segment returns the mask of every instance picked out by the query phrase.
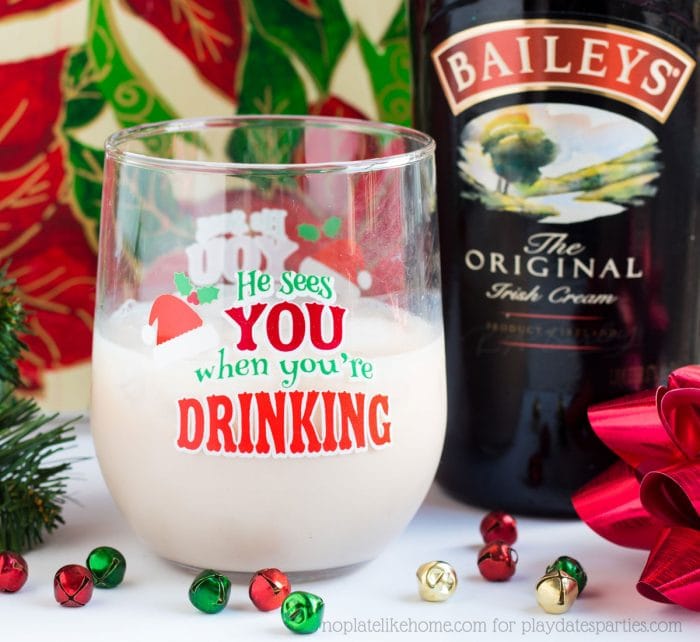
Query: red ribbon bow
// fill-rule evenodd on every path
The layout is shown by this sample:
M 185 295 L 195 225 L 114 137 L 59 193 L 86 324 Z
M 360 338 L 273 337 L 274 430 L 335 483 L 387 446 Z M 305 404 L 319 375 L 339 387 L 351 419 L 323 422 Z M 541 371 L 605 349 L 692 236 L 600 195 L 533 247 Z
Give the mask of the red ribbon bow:
M 636 588 L 643 596 L 656 601 L 676 604 L 700 612 L 700 366 L 687 366 L 670 373 L 668 386 L 590 407 L 588 414 L 593 430 L 604 443 L 622 459 L 577 492 L 573 498 L 575 508 L 582 520 L 598 534 L 613 542 L 624 546 L 647 549 L 651 551 Z

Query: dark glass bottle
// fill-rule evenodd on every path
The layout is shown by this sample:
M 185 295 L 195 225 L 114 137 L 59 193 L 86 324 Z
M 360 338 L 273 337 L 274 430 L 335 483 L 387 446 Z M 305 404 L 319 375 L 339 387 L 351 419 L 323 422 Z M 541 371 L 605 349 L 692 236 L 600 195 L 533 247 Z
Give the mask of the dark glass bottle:
M 698 297 L 699 286 L 697 122 L 697 4 L 689 0 L 416 0 L 409 3 L 413 50 L 416 125 L 437 140 L 438 208 L 440 222 L 448 381 L 448 431 L 438 479 L 447 490 L 469 503 L 526 514 L 571 515 L 570 494 L 614 459 L 592 433 L 585 414 L 590 404 L 660 384 L 671 369 L 699 359 Z

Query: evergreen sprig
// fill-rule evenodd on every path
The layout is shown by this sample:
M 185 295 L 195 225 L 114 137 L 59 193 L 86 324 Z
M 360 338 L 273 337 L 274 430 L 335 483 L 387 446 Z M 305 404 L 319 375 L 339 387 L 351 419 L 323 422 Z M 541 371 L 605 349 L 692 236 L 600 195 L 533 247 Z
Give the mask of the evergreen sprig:
M 8 279 L 6 267 L 0 270 L 0 550 L 26 551 L 42 541 L 44 533 L 49 533 L 63 523 L 61 512 L 65 499 L 67 473 L 72 462 L 56 458 L 75 437 L 71 421 L 48 427 L 58 417 L 44 415 L 34 400 L 16 396 L 16 389 L 20 382 L 17 360 L 22 350 L 26 348 L 18 334 L 24 330 L 24 311 L 16 294 L 14 281 Z

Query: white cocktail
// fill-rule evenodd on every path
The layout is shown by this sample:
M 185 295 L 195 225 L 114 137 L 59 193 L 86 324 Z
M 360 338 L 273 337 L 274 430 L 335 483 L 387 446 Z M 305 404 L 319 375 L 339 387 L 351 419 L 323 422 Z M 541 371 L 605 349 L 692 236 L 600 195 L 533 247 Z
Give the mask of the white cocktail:
M 163 557 L 192 566 L 247 573 L 273 565 L 287 571 L 316 571 L 345 567 L 371 559 L 408 523 L 428 491 L 441 454 L 446 420 L 446 388 L 431 139 L 411 130 L 361 121 L 298 117 L 242 117 L 149 125 L 115 134 L 107 143 L 94 341 L 91 422 L 99 464 L 115 501 L 134 530 Z

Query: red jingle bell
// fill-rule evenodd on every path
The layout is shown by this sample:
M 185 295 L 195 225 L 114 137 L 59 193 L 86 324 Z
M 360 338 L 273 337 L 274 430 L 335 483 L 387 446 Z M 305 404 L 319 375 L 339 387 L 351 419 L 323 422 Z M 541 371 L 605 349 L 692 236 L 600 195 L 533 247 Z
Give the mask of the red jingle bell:
M 26 562 L 22 556 L 18 553 L 3 550 L 0 554 L 0 592 L 4 592 L 13 593 L 21 589 L 27 580 L 28 576 L 28 567 Z
M 515 572 L 518 559 L 517 552 L 503 541 L 496 541 L 486 544 L 480 551 L 478 557 L 478 564 L 479 570 L 483 577 L 489 581 L 504 581 L 510 579 Z
M 286 575 L 278 569 L 274 568 L 268 568 L 257 571 L 251 579 L 249 586 L 249 596 L 254 605 L 261 611 L 270 611 L 279 608 L 291 591 L 291 585 Z
M 54 578 L 54 595 L 56 600 L 61 606 L 70 607 L 81 607 L 87 604 L 92 597 L 94 585 L 92 574 L 85 566 L 74 564 L 64 566 L 57 571 Z
M 509 545 L 514 544 L 517 539 L 517 531 L 516 520 L 510 515 L 502 511 L 492 511 L 485 516 L 481 522 L 480 527 L 480 532 L 485 543 L 488 543 L 499 540 L 504 542 Z

